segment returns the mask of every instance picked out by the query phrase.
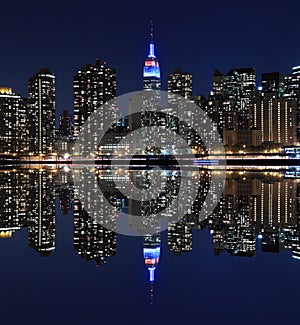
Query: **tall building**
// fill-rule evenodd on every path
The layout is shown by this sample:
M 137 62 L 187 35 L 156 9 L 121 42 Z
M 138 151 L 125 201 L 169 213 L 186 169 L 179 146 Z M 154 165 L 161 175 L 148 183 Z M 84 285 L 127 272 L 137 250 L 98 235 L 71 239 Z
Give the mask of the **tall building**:
M 143 71 L 143 86 L 144 90 L 160 90 L 161 88 L 161 79 L 159 62 L 158 61 L 155 54 L 155 48 L 153 38 L 154 34 L 153 33 L 153 26 L 151 26 L 151 29 L 150 34 L 151 40 L 149 46 L 149 53 L 145 61 Z
M 181 96 L 185 98 L 186 99 L 190 99 L 192 96 L 192 74 L 185 72 L 181 72 L 181 70 L 179 69 L 175 69 L 173 73 L 171 73 L 168 77 L 168 92 L 171 92 Z
M 7 87 L 0 87 L 0 153 L 13 153 L 20 154 L 25 153 L 28 149 L 28 143 L 26 116 L 26 109 L 25 100 L 21 98 L 21 96 L 14 93 L 11 88 Z
M 35 76 L 29 79 L 29 84 L 28 88 L 29 92 L 28 99 L 28 112 L 29 138 L 29 151 L 30 151 L 36 154 L 47 154 L 51 153 L 54 147 L 55 135 L 55 76 L 48 68 L 42 68 Z
M 168 227 L 168 247 L 170 251 L 179 256 L 182 252 L 188 252 L 192 250 L 192 229 L 186 220 L 186 217 L 176 223 L 169 224 Z
M 237 106 L 239 118 L 239 128 L 248 128 L 249 112 L 249 104 L 250 100 L 254 95 L 256 91 L 256 72 L 254 68 L 240 68 L 238 69 L 233 69 L 228 72 L 225 78 L 226 80 L 226 92 L 228 97 L 237 101 Z
M 83 209 L 81 203 L 77 200 L 75 200 L 74 205 L 74 248 L 77 252 L 80 255 L 87 260 L 91 261 L 94 260 L 98 266 L 103 263 L 106 263 L 106 259 L 111 256 L 114 256 L 116 252 L 116 233 L 104 227 L 100 224 L 95 219 L 90 217 L 87 212 Z
M 257 98 L 250 101 L 250 110 L 249 114 L 250 116 L 249 125 L 251 129 L 260 130 L 262 143 L 267 142 L 279 143 L 285 146 L 294 145 L 297 143 L 297 100 L 286 98 Z
M 269 73 L 263 73 L 262 76 L 262 93 L 277 96 L 282 96 L 284 92 L 284 76 L 282 73 L 278 72 L 273 72 Z
M 107 63 L 97 59 L 95 64 L 89 64 L 81 68 L 74 77 L 74 137 L 78 135 L 80 128 L 89 116 L 93 112 L 107 102 L 115 98 L 116 96 L 116 73 L 114 69 L 107 66 Z M 112 112 L 105 112 L 108 114 L 116 114 L 113 110 Z
M 215 70 L 213 77 L 213 85 L 212 96 L 216 99 L 217 99 L 224 96 L 225 94 L 226 81 L 225 77 L 219 70 Z
M 55 249 L 55 196 L 54 179 L 46 172 L 41 171 L 29 174 L 29 181 L 27 203 L 28 239 L 29 245 L 33 248 L 42 256 L 49 256 Z
M 68 110 L 64 110 L 62 114 L 60 115 L 59 120 L 59 136 L 64 137 L 72 137 L 73 133 L 73 125 L 72 118 L 71 114 L 69 114 Z
M 0 203 L 1 207 L 0 230 L 0 238 L 11 238 L 14 232 L 19 230 L 26 225 L 26 219 L 27 215 L 26 206 L 26 193 L 27 181 L 26 172 L 24 173 L 23 171 L 5 170 L 5 172 L 2 171 L 0 175 L 1 182 L 0 183 Z
M 236 99 L 245 98 L 249 98 L 253 96 L 255 92 L 256 88 L 256 73 L 254 68 L 239 68 L 230 70 L 226 76 L 226 90 L 228 94 Z
M 159 233 L 157 234 L 144 236 L 143 252 L 144 262 L 148 269 L 149 281 L 151 283 L 155 281 L 155 271 L 158 264 L 159 264 L 161 247 L 161 238 Z
M 297 66 L 292 68 L 292 74 L 285 76 L 284 81 L 284 96 L 292 98 L 299 97 L 300 93 L 300 66 Z

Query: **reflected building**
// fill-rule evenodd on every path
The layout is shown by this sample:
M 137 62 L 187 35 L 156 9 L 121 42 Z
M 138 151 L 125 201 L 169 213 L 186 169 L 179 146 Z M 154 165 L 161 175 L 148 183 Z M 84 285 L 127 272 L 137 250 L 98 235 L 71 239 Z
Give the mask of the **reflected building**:
M 256 237 L 259 232 L 262 233 L 262 247 L 263 251 L 271 251 L 278 252 L 285 248 L 293 250 L 296 249 L 299 236 L 297 222 L 298 215 L 297 182 L 293 180 L 284 179 L 280 172 L 258 173 L 244 172 L 229 173 L 225 185 L 223 196 L 209 221 L 209 225 L 212 234 L 214 247 L 216 254 L 225 249 L 230 253 L 234 255 L 239 255 L 254 256 L 256 248 Z
M 143 251 L 143 255 L 145 266 L 147 267 L 148 275 L 148 280 L 150 284 L 150 304 L 152 304 L 154 299 L 154 292 L 155 272 L 157 267 L 160 261 L 161 249 L 161 237 L 160 233 L 144 236 Z
M 28 179 L 26 173 L 22 172 L 18 172 L 5 170 L 0 172 L 0 204 L 1 208 L 0 215 L 0 238 L 11 238 L 14 232 L 19 230 L 23 227 L 27 225 L 27 207 L 26 209 L 27 201 L 26 191 L 28 184 Z
M 169 251 L 174 253 L 175 255 L 179 256 L 183 252 L 188 252 L 192 250 L 192 229 L 190 225 L 187 221 L 185 217 L 183 219 L 174 224 L 169 224 L 168 229 L 168 247 Z
M 73 208 L 74 198 L 74 190 L 72 174 L 68 168 L 64 168 L 63 170 L 58 171 L 54 178 L 55 184 L 56 195 L 58 196 L 59 200 L 59 208 L 63 213 L 64 215 L 68 215 L 70 211 L 72 211 L 74 207 Z
M 74 210 L 73 209 L 74 193 L 74 189 L 72 185 L 66 185 L 68 186 L 63 186 L 61 187 L 57 190 L 59 199 L 59 208 L 63 213 L 63 215 L 69 215 L 70 211 Z
M 48 256 L 55 250 L 55 196 L 54 179 L 50 173 L 41 171 L 37 171 L 29 174 L 29 181 L 27 203 L 28 225 L 28 239 L 29 245 L 33 248 L 42 256 Z
M 74 248 L 77 252 L 80 255 L 84 258 L 89 261 L 94 261 L 98 265 L 105 263 L 107 258 L 116 254 L 116 233 L 104 227 L 100 224 L 94 219 L 89 216 L 87 212 L 83 209 L 81 203 L 77 200 L 75 200 L 74 207 Z
M 98 266 L 102 263 L 106 263 L 106 259 L 111 256 L 115 255 L 116 251 L 116 234 L 114 230 L 116 229 L 117 206 L 119 195 L 119 191 L 115 187 L 113 175 L 102 170 L 99 169 L 95 171 L 95 175 L 91 174 L 85 175 L 85 186 L 84 191 L 80 193 L 80 201 L 77 199 L 74 200 L 74 248 L 78 253 L 86 259 L 95 261 Z M 101 201 L 99 201 L 99 196 L 94 194 L 98 191 L 102 191 L 104 197 L 101 196 Z M 97 180 L 97 189 L 95 190 L 92 180 L 95 176 Z M 82 200 L 89 208 L 89 212 L 85 211 L 81 202 Z M 107 199 L 110 203 L 106 204 Z
M 202 219 L 203 203 L 210 188 L 211 170 L 200 170 L 200 188 L 194 203 L 187 214 L 176 223 L 172 222 L 172 214 L 176 215 L 177 208 L 167 210 L 178 195 L 180 180 L 175 171 L 162 171 L 162 176 L 166 178 L 161 183 L 162 190 L 152 203 L 145 200 L 139 203 L 127 199 L 120 191 L 128 184 L 129 179 L 139 188 L 147 189 L 154 178 L 150 171 L 133 170 L 125 177 L 125 171 L 108 171 L 96 170 L 97 182 L 109 203 L 109 209 L 102 204 L 89 216 L 77 199 L 74 204 L 74 250 L 88 261 L 93 261 L 98 265 L 106 262 L 107 258 L 116 254 L 116 233 L 111 230 L 120 210 L 137 216 L 139 222 L 131 219 L 132 227 L 143 232 L 143 257 L 148 273 L 151 297 L 153 298 L 153 285 L 155 281 L 155 273 L 161 257 L 161 243 L 160 224 L 158 219 L 153 218 L 154 214 L 162 212 L 162 216 L 171 219 L 168 225 L 168 249 L 176 255 L 192 251 L 193 230 L 202 230 L 207 226 L 211 234 L 214 253 L 218 256 L 223 250 L 234 256 L 242 256 L 251 257 L 255 256 L 259 236 L 262 251 L 276 253 L 286 250 L 291 251 L 294 258 L 300 259 L 299 203 L 300 183 L 296 175 L 291 179 L 291 173 L 274 171 L 257 172 L 251 171 L 228 171 L 223 194 L 211 216 L 207 220 Z M 39 170 L 13 169 L 1 171 L 0 201 L 2 207 L 0 214 L 0 238 L 11 238 L 16 231 L 28 226 L 28 244 L 43 256 L 49 256 L 55 250 L 55 193 L 59 197 L 61 211 L 70 211 L 73 207 L 73 189 L 71 175 L 61 170 Z M 83 202 L 93 205 L 93 196 L 90 188 L 86 187 L 84 193 L 88 200 Z

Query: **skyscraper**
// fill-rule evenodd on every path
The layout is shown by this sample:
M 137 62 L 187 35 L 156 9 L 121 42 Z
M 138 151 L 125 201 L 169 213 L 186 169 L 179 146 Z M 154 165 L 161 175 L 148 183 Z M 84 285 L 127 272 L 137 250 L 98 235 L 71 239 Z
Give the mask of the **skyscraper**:
M 225 88 L 226 84 L 225 81 L 225 77 L 219 70 L 215 70 L 213 77 L 213 88 L 212 95 L 214 99 L 220 99 L 220 96 L 222 99 L 225 94 Z
M 29 181 L 27 201 L 27 207 L 28 239 L 29 245 L 33 248 L 42 256 L 49 256 L 55 249 L 55 195 L 54 180 L 46 171 L 41 171 L 29 174 Z
M 262 76 L 262 90 L 264 94 L 269 94 L 277 96 L 282 96 L 284 92 L 284 76 L 282 73 L 278 72 L 273 72 L 269 73 L 263 73 Z
M 21 154 L 26 152 L 28 148 L 27 143 L 28 135 L 27 137 L 26 114 L 26 108 L 24 99 L 22 99 L 20 95 L 14 94 L 11 88 L 7 87 L 0 87 L 0 153 L 14 153 Z
M 185 72 L 181 72 L 181 70 L 179 69 L 175 69 L 173 73 L 171 73 L 168 77 L 168 92 L 171 92 L 181 96 L 185 98 L 186 99 L 190 99 L 192 95 L 192 75 L 189 73 Z
M 294 98 L 300 95 L 300 66 L 297 66 L 292 68 L 292 74 L 285 76 L 284 81 L 284 88 L 285 88 L 284 92 L 284 96 L 287 97 Z
M 107 63 L 97 59 L 95 64 L 89 64 L 81 68 L 74 77 L 74 136 L 77 136 L 80 128 L 89 116 L 93 112 L 107 102 L 116 97 L 116 73 L 114 69 L 107 66 Z M 106 112 L 109 114 L 115 114 L 115 112 Z
M 54 146 L 55 134 L 55 76 L 48 68 L 42 68 L 35 76 L 29 79 L 28 109 L 29 141 L 30 151 L 36 154 L 47 154 L 52 152 Z
M 226 76 L 226 92 L 228 97 L 237 101 L 237 107 L 239 115 L 239 128 L 248 128 L 249 110 L 249 105 L 250 99 L 254 96 L 256 89 L 256 73 L 254 68 L 240 68 L 238 69 L 233 69 L 228 72 Z
M 149 46 L 149 53 L 145 61 L 143 71 L 143 88 L 146 90 L 160 90 L 161 86 L 161 79 L 159 62 L 158 61 L 155 54 L 155 50 L 153 38 L 154 37 L 153 30 L 153 26 L 151 22 L 151 29 L 150 34 L 151 40 Z
M 254 68 L 239 68 L 237 69 L 233 69 L 228 72 L 226 76 L 226 92 L 228 93 L 229 97 L 237 99 L 243 98 L 247 98 L 251 97 L 255 93 L 256 87 L 256 73 Z
M 64 137 L 71 137 L 73 134 L 73 128 L 72 117 L 67 110 L 64 110 L 62 114 L 60 115 L 59 120 L 59 136 Z
M 262 142 L 268 142 L 279 143 L 285 146 L 294 145 L 297 143 L 297 102 L 295 99 L 285 98 L 257 98 L 251 100 L 249 114 L 249 127 L 256 130 L 260 130 Z

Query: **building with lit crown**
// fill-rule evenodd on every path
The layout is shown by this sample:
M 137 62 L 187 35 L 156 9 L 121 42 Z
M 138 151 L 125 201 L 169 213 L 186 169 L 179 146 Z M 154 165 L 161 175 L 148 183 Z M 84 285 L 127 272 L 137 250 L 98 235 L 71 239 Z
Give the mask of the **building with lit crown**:
M 29 79 L 28 92 L 29 90 L 28 101 L 28 107 L 27 109 L 29 133 L 29 151 L 35 154 L 48 154 L 53 152 L 55 137 L 55 76 L 48 68 L 42 68 L 35 76 Z
M 155 48 L 153 38 L 153 27 L 151 27 L 151 33 L 150 31 L 151 41 L 149 45 L 149 53 L 145 61 L 143 71 L 143 86 L 144 90 L 160 90 L 161 88 L 161 81 L 160 66 L 155 54 Z

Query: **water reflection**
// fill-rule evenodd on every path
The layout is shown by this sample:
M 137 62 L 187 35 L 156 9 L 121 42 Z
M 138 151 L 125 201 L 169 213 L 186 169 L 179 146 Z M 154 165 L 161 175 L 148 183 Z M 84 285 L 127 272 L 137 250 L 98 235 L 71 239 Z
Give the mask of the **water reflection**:
M 176 255 L 189 252 L 193 249 L 193 236 L 200 236 L 192 230 L 208 229 L 211 235 L 213 252 L 217 255 L 225 251 L 234 256 L 254 257 L 259 246 L 265 252 L 279 252 L 283 250 L 291 250 L 293 258 L 300 258 L 299 204 L 300 180 L 292 170 L 284 171 L 261 172 L 245 170 L 227 172 L 223 195 L 213 213 L 205 220 L 199 219 L 199 211 L 204 208 L 203 203 L 210 186 L 211 170 L 199 170 L 201 175 L 198 195 L 192 207 L 182 220 L 176 223 L 169 222 L 167 229 L 167 248 Z M 65 216 L 74 210 L 74 250 L 82 257 L 99 265 L 104 263 L 117 252 L 117 236 L 115 232 L 104 227 L 99 221 L 110 212 L 112 222 L 117 222 L 119 211 L 138 211 L 142 217 L 138 225 L 143 228 L 150 220 L 146 218 L 152 210 L 162 209 L 168 205 L 174 196 L 178 193 L 176 178 L 171 172 L 170 180 L 166 184 L 164 193 L 157 200 L 141 204 L 129 199 L 109 181 L 109 171 L 95 170 L 103 191 L 111 203 L 111 210 L 95 211 L 96 219 L 88 215 L 75 195 L 72 180 L 72 172 L 64 169 L 38 169 L 9 169 L 0 171 L 0 216 L 0 235 L 2 239 L 12 238 L 14 233 L 25 227 L 28 229 L 28 245 L 42 256 L 50 256 L 55 250 L 56 217 L 55 213 L 56 203 Z M 155 281 L 155 271 L 161 256 L 161 234 L 144 235 L 142 251 L 145 264 L 148 270 L 148 279 L 151 284 Z M 148 186 L 151 178 L 151 171 L 137 171 L 135 175 L 130 175 L 138 187 Z

